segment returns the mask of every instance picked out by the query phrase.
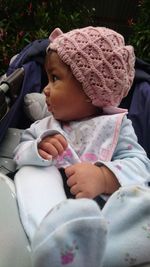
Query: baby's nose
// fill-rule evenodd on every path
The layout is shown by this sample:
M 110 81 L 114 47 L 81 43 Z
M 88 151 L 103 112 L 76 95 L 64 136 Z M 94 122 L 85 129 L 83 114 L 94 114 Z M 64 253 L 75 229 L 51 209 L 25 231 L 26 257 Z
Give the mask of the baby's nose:
M 44 89 L 45 90 L 43 90 L 45 95 L 48 96 L 49 96 L 50 92 L 50 89 L 48 84 Z

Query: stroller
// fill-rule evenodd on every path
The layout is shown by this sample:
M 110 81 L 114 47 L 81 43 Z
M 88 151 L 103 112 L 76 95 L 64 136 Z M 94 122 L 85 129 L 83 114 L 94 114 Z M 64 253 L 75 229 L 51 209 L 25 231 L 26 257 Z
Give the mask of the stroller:
M 47 82 L 47 79 L 42 67 L 44 59 L 46 47 L 48 46 L 48 39 L 34 41 L 26 47 L 16 56 L 11 61 L 7 73 L 1 77 L 0 84 L 0 200 L 3 205 L 0 205 L 1 231 L 0 237 L 1 241 L 0 264 L 1 267 L 28 267 L 32 266 L 30 245 L 20 221 L 15 194 L 13 179 L 15 169 L 15 165 L 12 159 L 12 153 L 19 141 L 22 130 L 31 124 L 31 120 L 26 115 L 23 108 L 23 100 L 25 95 L 32 92 L 40 93 Z M 30 80 L 31 84 L 27 82 Z
M 15 196 L 15 190 L 13 180 L 16 166 L 13 161 L 13 157 L 12 152 L 19 142 L 21 133 L 25 128 L 29 127 L 32 122 L 31 118 L 25 113 L 24 106 L 24 98 L 28 93 L 33 93 L 41 94 L 44 87 L 47 82 L 47 78 L 43 66 L 46 48 L 48 45 L 48 39 L 44 39 L 42 40 L 37 40 L 27 46 L 16 56 L 11 61 L 6 74 L 0 79 L 0 203 L 4 203 L 0 205 L 0 224 L 1 232 L 0 237 L 1 241 L 0 264 L 1 267 L 28 267 L 32 266 L 31 255 L 31 249 L 26 235 L 20 221 L 17 204 Z M 150 102 L 150 65 L 137 58 L 135 68 L 136 70 L 134 82 L 129 94 L 122 102 L 120 107 L 129 109 L 128 117 L 132 120 L 133 126 L 137 135 L 139 143 L 143 146 L 146 151 L 149 158 L 150 158 L 150 142 L 149 138 L 150 126 L 150 114 L 149 110 Z M 147 265 L 142 265 L 146 267 Z

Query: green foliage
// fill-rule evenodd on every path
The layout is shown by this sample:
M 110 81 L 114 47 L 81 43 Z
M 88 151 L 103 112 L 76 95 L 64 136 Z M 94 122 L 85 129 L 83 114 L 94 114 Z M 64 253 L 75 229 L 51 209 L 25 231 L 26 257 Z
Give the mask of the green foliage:
M 34 40 L 39 39 L 48 38 L 49 34 L 54 28 L 59 27 L 65 32 L 74 28 L 83 27 L 88 25 L 93 24 L 93 19 L 94 10 L 87 8 L 83 1 L 69 0 L 47 0 L 43 1 L 35 0 L 22 0 L 24 1 L 16 0 L 0 0 L 0 56 L 0 74 L 4 73 L 8 67 L 9 62 L 12 56 L 16 54 L 21 51 L 21 49 Z
M 136 23 L 134 23 L 132 27 L 133 31 L 133 33 L 130 38 L 129 42 L 134 46 L 136 54 L 136 56 L 146 61 L 150 62 L 150 1 L 148 0 L 143 0 L 139 1 L 139 15 L 137 19 Z

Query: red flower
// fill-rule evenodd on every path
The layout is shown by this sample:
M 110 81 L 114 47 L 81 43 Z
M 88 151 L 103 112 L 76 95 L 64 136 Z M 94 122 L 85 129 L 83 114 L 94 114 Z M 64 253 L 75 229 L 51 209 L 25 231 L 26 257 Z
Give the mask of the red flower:
M 18 34 L 19 37 L 23 37 L 24 35 L 24 31 L 20 31 Z
M 8 67 L 9 62 L 9 58 L 6 56 L 5 55 L 3 59 L 4 65 L 7 65 Z
M 3 41 L 4 33 L 4 31 L 1 27 L 0 29 L 0 40 Z
M 134 23 L 133 18 L 129 18 L 127 22 L 129 27 L 131 27 Z
M 32 12 L 33 7 L 32 3 L 29 3 L 28 10 L 30 15 Z

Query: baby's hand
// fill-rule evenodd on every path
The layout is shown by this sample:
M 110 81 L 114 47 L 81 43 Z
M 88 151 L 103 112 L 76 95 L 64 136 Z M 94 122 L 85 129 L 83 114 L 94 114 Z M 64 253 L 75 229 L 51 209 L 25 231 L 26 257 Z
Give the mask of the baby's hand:
M 91 163 L 81 162 L 83 163 L 78 163 L 70 166 L 65 169 L 66 176 L 68 177 L 67 183 L 70 188 L 70 192 L 77 198 L 94 198 L 99 195 L 104 193 L 105 194 L 111 194 L 117 190 L 120 186 L 119 182 L 115 175 L 105 166 L 103 166 L 99 167 Z
M 66 139 L 60 134 L 56 134 L 52 136 L 48 136 L 42 139 L 42 140 L 38 145 L 38 152 L 41 157 L 47 160 L 49 160 L 53 158 L 56 158 L 57 156 L 62 154 L 66 149 L 68 144 L 67 143 Z
M 101 168 L 92 164 L 93 163 L 89 163 L 83 162 L 85 163 L 78 163 L 70 166 L 65 169 L 66 176 L 68 177 L 67 183 L 70 188 L 70 192 L 77 198 L 94 198 L 99 195 L 105 192 L 105 178 L 102 172 L 101 173 Z

